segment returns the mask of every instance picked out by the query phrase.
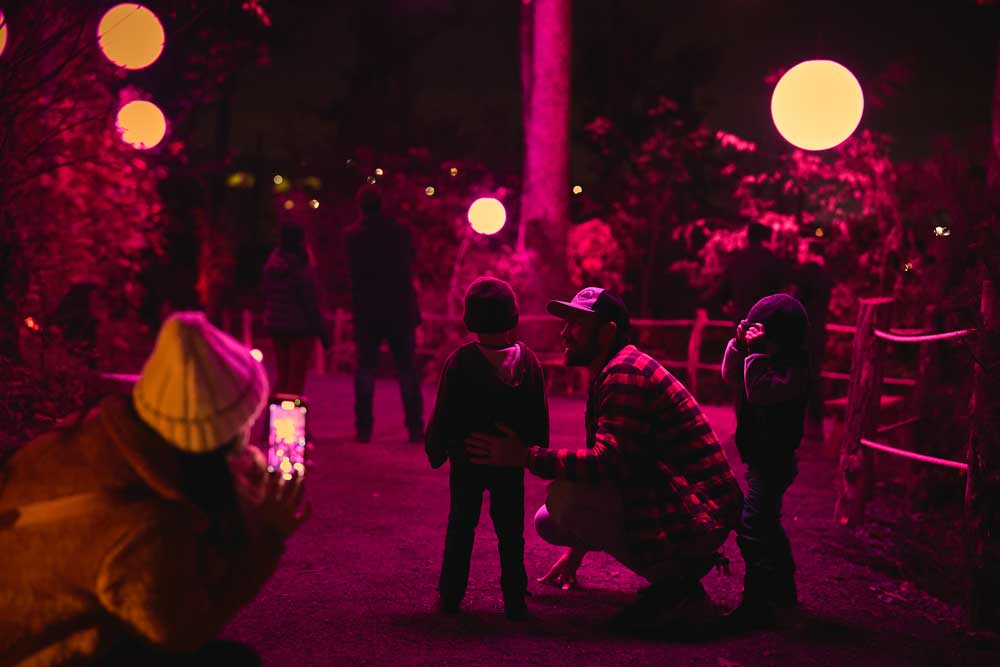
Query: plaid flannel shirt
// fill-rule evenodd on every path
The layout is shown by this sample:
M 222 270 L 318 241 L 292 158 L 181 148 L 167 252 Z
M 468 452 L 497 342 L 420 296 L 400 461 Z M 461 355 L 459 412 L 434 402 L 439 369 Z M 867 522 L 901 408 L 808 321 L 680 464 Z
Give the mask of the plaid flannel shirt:
M 737 525 L 743 496 L 725 455 L 702 410 L 687 389 L 653 358 L 629 344 L 615 354 L 591 383 L 586 412 L 587 448 L 579 450 L 530 448 L 528 469 L 542 478 L 584 481 L 614 480 L 621 490 L 625 512 L 625 535 L 631 554 L 644 564 L 653 564 L 672 554 L 687 540 L 721 529 L 732 529 Z

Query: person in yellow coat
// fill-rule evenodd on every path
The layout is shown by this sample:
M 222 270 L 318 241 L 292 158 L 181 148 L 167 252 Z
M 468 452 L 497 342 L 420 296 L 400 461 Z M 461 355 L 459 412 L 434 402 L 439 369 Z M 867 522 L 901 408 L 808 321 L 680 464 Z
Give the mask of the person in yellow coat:
M 300 477 L 287 482 L 268 472 L 259 451 L 246 445 L 250 428 L 268 400 L 268 380 L 264 369 L 241 344 L 208 323 L 201 312 L 179 312 L 167 319 L 131 395 L 108 396 L 71 424 L 42 435 L 19 449 L 0 469 L 0 665 L 153 664 L 196 664 L 221 643 L 213 639 L 242 606 L 249 602 L 275 570 L 286 540 L 308 516 Z

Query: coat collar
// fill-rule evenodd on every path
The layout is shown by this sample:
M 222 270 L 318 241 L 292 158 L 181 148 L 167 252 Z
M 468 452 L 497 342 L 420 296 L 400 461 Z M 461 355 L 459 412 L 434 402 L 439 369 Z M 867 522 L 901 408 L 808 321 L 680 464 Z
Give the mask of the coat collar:
M 117 449 L 143 482 L 164 499 L 188 503 L 182 489 L 182 477 L 176 449 L 139 419 L 131 403 L 131 396 L 116 395 L 103 399 L 100 404 L 100 419 Z

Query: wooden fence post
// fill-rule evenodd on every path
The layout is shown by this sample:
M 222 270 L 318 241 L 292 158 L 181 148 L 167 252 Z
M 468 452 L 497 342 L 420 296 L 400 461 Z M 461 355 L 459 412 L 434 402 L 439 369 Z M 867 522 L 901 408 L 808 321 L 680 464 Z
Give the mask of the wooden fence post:
M 979 363 L 975 366 L 971 427 L 967 450 L 967 475 L 965 497 L 965 535 L 967 571 L 965 598 L 966 619 L 970 629 L 1000 632 L 1000 534 L 997 528 L 1000 524 L 1000 430 L 997 416 L 1000 412 L 1000 375 L 997 371 L 1000 360 L 1000 322 L 997 311 L 997 293 L 992 281 L 984 281 L 981 304 L 981 316 L 976 357 Z
M 702 343 L 703 333 L 708 321 L 708 313 L 706 309 L 702 308 L 697 308 L 688 345 L 687 374 L 687 386 L 693 396 L 697 397 L 697 376 L 700 363 L 700 354 Z
M 872 452 L 860 444 L 861 438 L 871 438 L 875 433 L 880 407 L 882 376 L 881 346 L 874 329 L 888 330 L 892 298 L 873 298 L 860 300 L 856 331 L 853 343 L 851 372 L 840 461 L 841 476 L 834 518 L 842 525 L 859 525 L 863 520 L 864 506 L 870 495 L 872 480 Z

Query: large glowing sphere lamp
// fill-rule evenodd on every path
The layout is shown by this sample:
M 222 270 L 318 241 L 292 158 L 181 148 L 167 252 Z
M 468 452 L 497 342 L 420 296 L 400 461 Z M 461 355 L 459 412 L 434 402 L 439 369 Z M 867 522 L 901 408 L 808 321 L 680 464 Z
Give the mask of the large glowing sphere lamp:
M 473 229 L 480 234 L 491 235 L 500 231 L 504 226 L 506 219 L 506 212 L 502 203 L 498 199 L 486 197 L 475 200 L 468 210 L 468 220 Z
M 125 3 L 114 6 L 105 13 L 99 23 L 97 32 L 99 46 L 106 57 L 115 64 L 126 69 L 134 70 L 147 67 L 157 60 L 164 48 L 165 36 L 163 28 L 159 20 L 153 12 L 144 6 L 133 3 Z
M 118 111 L 116 125 L 123 141 L 142 151 L 156 146 L 164 137 L 166 130 L 166 120 L 161 110 L 153 103 L 146 101 L 138 100 L 126 104 Z
M 825 150 L 841 144 L 854 132 L 861 120 L 864 104 L 863 92 L 858 81 L 848 69 L 838 63 L 828 60 L 811 60 L 800 63 L 789 70 L 781 77 L 774 90 L 771 102 L 771 114 L 777 130 L 788 142 L 801 149 L 815 151 Z
M 0 11 L 0 55 L 2 55 L 5 49 L 7 41 L 8 35 L 8 30 L 6 21 L 4 15 L 2 11 Z

